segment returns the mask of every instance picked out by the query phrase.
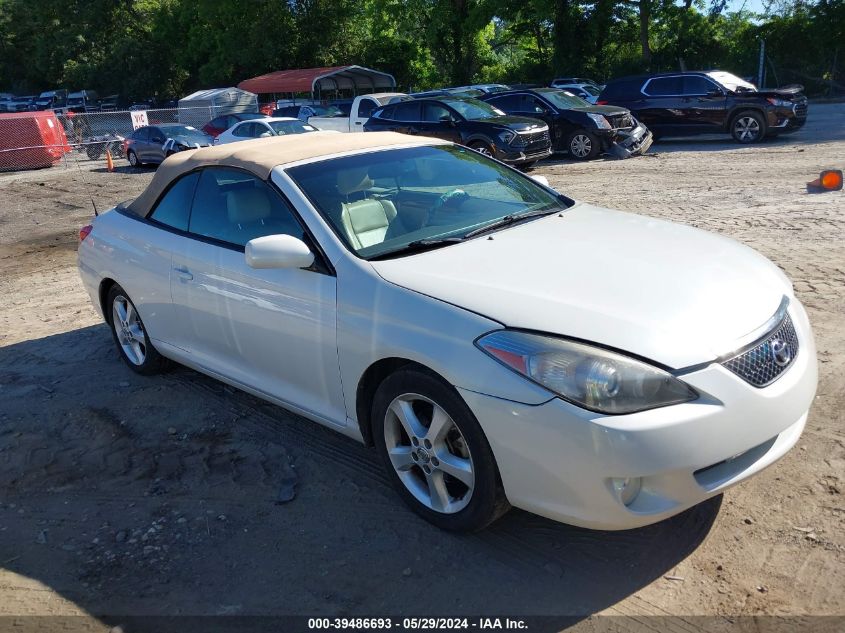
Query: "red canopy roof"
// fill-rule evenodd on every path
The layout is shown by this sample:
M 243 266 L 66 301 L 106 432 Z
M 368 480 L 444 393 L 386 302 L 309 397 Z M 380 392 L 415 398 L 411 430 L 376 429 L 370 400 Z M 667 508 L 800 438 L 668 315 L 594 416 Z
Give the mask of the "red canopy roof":
M 293 69 L 277 71 L 242 81 L 238 84 L 239 88 L 256 94 L 314 92 L 342 89 L 351 89 L 357 91 L 364 89 L 374 91 L 380 89 L 393 89 L 396 85 L 395 79 L 389 74 L 355 65 L 304 69 Z

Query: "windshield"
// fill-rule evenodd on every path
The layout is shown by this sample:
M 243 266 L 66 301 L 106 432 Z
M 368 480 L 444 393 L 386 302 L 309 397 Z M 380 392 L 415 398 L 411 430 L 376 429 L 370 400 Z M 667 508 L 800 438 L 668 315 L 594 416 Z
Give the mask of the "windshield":
M 584 100 L 564 90 L 549 90 L 540 92 L 540 94 L 558 108 L 564 110 L 576 108 L 590 107 L 590 104 Z
M 471 232 L 511 216 L 544 211 L 555 212 L 568 208 L 568 200 L 543 187 L 527 176 L 467 148 L 449 145 L 393 149 L 325 160 L 291 168 L 287 171 L 329 224 L 353 252 L 365 259 L 402 254 L 421 240 L 459 239 Z
M 489 104 L 475 99 L 440 99 L 443 103 L 451 107 L 455 110 L 467 120 L 480 120 L 505 115 L 505 113 Z
M 191 126 L 175 125 L 161 128 L 165 135 L 170 138 L 181 140 L 193 143 L 207 144 L 210 137 L 204 133 Z
M 722 71 L 714 71 L 707 73 L 707 75 L 729 90 L 734 92 L 741 91 L 757 91 L 756 87 L 751 83 L 744 80 L 730 73 Z
M 277 135 L 295 134 L 316 131 L 316 128 L 299 120 L 293 120 L 289 121 L 279 121 L 267 122 Z

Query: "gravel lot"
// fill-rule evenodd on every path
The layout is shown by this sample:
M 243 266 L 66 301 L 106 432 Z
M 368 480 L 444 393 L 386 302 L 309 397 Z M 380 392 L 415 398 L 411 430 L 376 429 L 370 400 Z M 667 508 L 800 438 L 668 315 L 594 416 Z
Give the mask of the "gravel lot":
M 91 196 L 101 209 L 141 192 L 154 172 L 121 166 L 111 175 L 103 166 L 82 170 L 61 168 L 0 176 L 0 615 L 108 614 L 112 616 L 156 614 L 282 614 L 439 615 L 499 613 L 565 615 L 845 615 L 845 500 L 845 431 L 845 192 L 808 196 L 803 185 L 825 167 L 845 167 L 845 104 L 812 106 L 808 126 L 798 134 L 745 148 L 723 139 L 661 142 L 645 158 L 577 164 L 566 160 L 548 161 L 537 168 L 561 191 L 590 202 L 682 222 L 731 236 L 759 250 L 787 271 L 810 314 L 819 347 L 820 386 L 804 437 L 786 458 L 756 478 L 671 520 L 639 530 L 608 534 L 573 528 L 515 511 L 480 535 L 445 534 L 422 522 L 401 504 L 382 474 L 374 452 L 280 409 L 182 367 L 153 379 L 136 376 L 120 363 L 109 333 L 89 303 L 76 274 L 76 232 L 91 216 Z M 296 498 L 287 504 L 277 500 L 295 482 Z M 686 620 L 678 631 L 704 627 L 704 621 Z M 620 630 L 634 629 L 639 619 L 619 621 Z

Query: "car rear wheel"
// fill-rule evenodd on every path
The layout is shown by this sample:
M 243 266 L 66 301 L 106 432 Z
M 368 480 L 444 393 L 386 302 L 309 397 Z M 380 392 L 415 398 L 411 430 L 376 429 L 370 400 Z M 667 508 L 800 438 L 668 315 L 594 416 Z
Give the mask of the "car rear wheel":
M 510 507 L 505 497 L 491 449 L 481 428 L 471 411 L 451 386 L 431 374 L 415 369 L 399 371 L 386 378 L 377 390 L 372 407 L 374 439 L 381 458 L 390 478 L 400 495 L 414 511 L 437 527 L 455 531 L 476 531 L 484 528 L 507 511 Z
M 486 156 L 493 158 L 495 157 L 494 151 L 491 145 L 485 142 L 481 141 L 474 141 L 469 144 L 470 148 Z
M 733 120 L 731 127 L 732 136 L 736 142 L 745 144 L 758 142 L 763 139 L 766 133 L 766 128 L 764 119 L 759 113 L 752 111 L 746 111 L 738 114 Z
M 598 138 L 587 130 L 581 129 L 573 132 L 568 136 L 566 147 L 571 157 L 577 160 L 588 160 L 596 157 L 600 151 L 600 146 Z
M 127 150 L 127 159 L 129 163 L 133 168 L 142 166 L 142 164 L 133 150 Z
M 158 373 L 165 367 L 166 361 L 151 344 L 138 311 L 123 289 L 116 283 L 110 290 L 107 297 L 108 315 L 108 321 L 111 328 L 114 340 L 122 359 L 134 371 L 143 375 L 148 375 Z

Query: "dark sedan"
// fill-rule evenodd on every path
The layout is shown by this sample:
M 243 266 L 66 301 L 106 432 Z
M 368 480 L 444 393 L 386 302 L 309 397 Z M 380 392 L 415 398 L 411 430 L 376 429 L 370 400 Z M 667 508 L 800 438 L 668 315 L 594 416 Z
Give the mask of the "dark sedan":
M 364 126 L 364 131 L 394 131 L 402 133 L 440 138 L 467 146 L 484 154 L 508 163 L 527 167 L 551 154 L 551 144 L 548 125 L 534 118 L 508 116 L 503 112 L 487 103 L 472 98 L 458 97 L 443 97 L 438 99 L 417 99 L 390 104 L 375 111 Z
M 551 88 L 540 88 L 492 94 L 484 97 L 485 101 L 509 114 L 539 118 L 547 123 L 551 132 L 554 151 L 568 152 L 573 159 L 588 160 L 604 153 L 610 153 L 621 158 L 646 152 L 651 144 L 651 135 L 648 129 L 638 123 L 627 109 L 613 106 L 593 106 L 582 99 L 563 91 Z
M 213 137 L 191 126 L 175 123 L 152 126 L 139 127 L 125 142 L 125 151 L 127 159 L 134 168 L 146 163 L 153 164 L 159 164 L 168 156 L 182 150 L 208 146 L 213 144 Z

